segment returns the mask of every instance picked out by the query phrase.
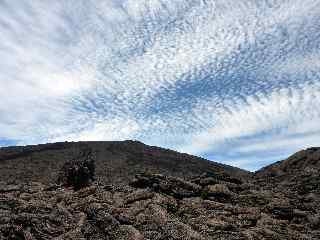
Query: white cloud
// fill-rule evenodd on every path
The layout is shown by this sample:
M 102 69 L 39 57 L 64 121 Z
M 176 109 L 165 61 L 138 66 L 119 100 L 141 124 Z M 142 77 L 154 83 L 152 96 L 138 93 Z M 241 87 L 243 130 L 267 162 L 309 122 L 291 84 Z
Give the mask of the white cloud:
M 291 57 L 285 61 L 279 62 L 277 62 L 274 66 L 272 70 L 277 73 L 284 73 L 299 74 L 304 73 L 308 71 L 319 71 L 320 67 L 320 51 L 316 51 L 316 52 L 309 53 L 308 55 L 304 56 L 295 56 Z
M 0 139 L 13 139 L 26 143 L 62 140 L 105 140 L 135 138 L 154 144 L 174 148 L 191 153 L 202 154 L 209 151 L 219 151 L 220 147 L 241 139 L 241 150 L 250 137 L 266 133 L 280 141 L 274 141 L 286 150 L 303 143 L 303 138 L 291 139 L 293 134 L 303 134 L 307 136 L 320 130 L 318 125 L 320 113 L 317 107 L 320 103 L 319 70 L 318 30 L 320 2 L 312 0 L 258 1 L 150 0 L 136 1 L 132 0 L 110 1 L 28 1 L 11 0 L 0 2 L 0 96 Z M 254 151 L 254 146 L 272 150 L 274 146 L 264 144 L 266 140 L 260 137 L 248 151 Z M 318 139 L 306 137 L 310 143 Z
M 254 143 L 244 140 L 243 141 L 247 146 L 236 149 L 229 149 L 234 152 L 246 150 L 254 152 L 256 150 L 268 152 L 276 148 L 285 151 L 289 149 L 298 149 L 299 143 L 301 148 L 308 146 L 320 144 L 320 138 L 315 135 L 310 136 L 307 134 L 320 133 L 320 111 L 318 107 L 320 103 L 320 83 L 310 85 L 306 84 L 303 88 L 297 89 L 282 89 L 267 96 L 260 96 L 256 98 L 248 97 L 245 102 L 238 101 L 238 106 L 227 106 L 231 110 L 215 112 L 215 108 L 210 111 L 202 109 L 209 109 L 201 105 L 209 105 L 213 104 L 209 102 L 204 102 L 193 110 L 196 116 L 202 117 L 212 119 L 212 125 L 201 132 L 196 133 L 191 137 L 188 138 L 189 145 L 184 142 L 182 145 L 175 146 L 178 150 L 195 154 L 202 154 L 206 152 L 219 152 L 220 146 L 225 144 L 226 141 L 232 141 L 246 137 L 253 137 L 259 134 L 269 134 L 270 138 L 266 139 L 261 137 Z M 300 134 L 300 137 L 293 135 Z

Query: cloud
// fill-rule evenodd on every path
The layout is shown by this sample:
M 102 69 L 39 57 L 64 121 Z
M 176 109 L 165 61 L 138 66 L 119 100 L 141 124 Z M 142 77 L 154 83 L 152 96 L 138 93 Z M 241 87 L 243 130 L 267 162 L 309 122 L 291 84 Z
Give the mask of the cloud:
M 317 107 L 320 102 L 320 83 L 306 84 L 304 87 L 296 89 L 283 89 L 270 93 L 266 96 L 247 97 L 244 102 L 240 98 L 236 106 L 233 102 L 231 110 L 215 113 L 215 108 L 210 111 L 203 112 L 204 106 L 200 106 L 193 110 L 199 115 L 203 117 L 207 114 L 210 114 L 212 119 L 216 118 L 216 123 L 195 137 L 193 141 L 199 145 L 191 144 L 189 151 L 199 153 L 212 149 L 213 144 L 239 138 L 268 132 L 270 135 L 275 132 L 280 134 L 284 132 L 294 133 L 305 132 L 315 132 L 320 131 L 319 118 L 320 120 L 320 112 Z M 209 104 L 205 101 L 204 105 Z M 186 147 L 185 144 L 182 149 Z
M 0 2 L 0 53 L 2 60 L 0 64 L 0 140 L 24 144 L 62 140 L 116 140 L 132 138 L 151 144 L 163 146 L 216 159 L 253 169 L 261 165 L 249 166 L 256 156 L 271 154 L 263 164 L 296 150 L 307 145 L 318 144 L 320 113 L 318 109 L 320 92 L 319 58 L 320 2 L 312 0 L 302 2 L 297 0 L 275 1 L 188 0 L 102 1 L 38 1 L 26 2 L 13 0 Z

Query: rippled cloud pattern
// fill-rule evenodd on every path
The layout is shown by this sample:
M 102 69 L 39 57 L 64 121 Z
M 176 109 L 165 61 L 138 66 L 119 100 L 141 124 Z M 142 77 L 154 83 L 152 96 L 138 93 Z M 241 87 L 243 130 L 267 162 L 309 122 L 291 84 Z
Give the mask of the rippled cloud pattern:
M 15 0 L 1 0 L 0 5 L 0 145 L 25 144 L 59 141 L 136 139 L 144 142 L 206 157 L 213 160 L 252 170 L 282 158 L 302 148 L 320 145 L 320 0 L 110 0 L 104 1 L 82 0 L 35 0 L 31 1 Z

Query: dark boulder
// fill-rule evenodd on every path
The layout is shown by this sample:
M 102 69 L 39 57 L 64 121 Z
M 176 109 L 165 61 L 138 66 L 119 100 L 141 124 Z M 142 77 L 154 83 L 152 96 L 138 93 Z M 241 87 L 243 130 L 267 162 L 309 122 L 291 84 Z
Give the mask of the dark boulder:
M 58 181 L 58 183 L 63 185 L 67 187 L 72 187 L 77 190 L 90 185 L 95 179 L 94 177 L 95 171 L 95 164 L 94 159 L 90 150 L 85 150 L 81 152 L 80 152 L 79 156 L 71 161 L 67 161 L 63 166 L 59 174 Z

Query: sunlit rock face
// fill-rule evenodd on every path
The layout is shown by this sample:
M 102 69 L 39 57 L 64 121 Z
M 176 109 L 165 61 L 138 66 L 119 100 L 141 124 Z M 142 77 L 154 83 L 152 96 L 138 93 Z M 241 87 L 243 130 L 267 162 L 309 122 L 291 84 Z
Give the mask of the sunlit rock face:
M 5 0 L 0 2 L 0 52 L 2 60 L 0 64 L 0 94 L 2 98 L 0 105 L 0 145 L 33 143 L 72 140 L 111 140 L 136 139 L 152 144 L 212 158 L 248 169 L 255 170 L 270 162 L 284 157 L 319 140 L 320 66 L 319 44 L 320 22 L 320 2 L 316 0 L 263 0 L 259 1 L 203 0 L 143 0 L 73 1 L 49 3 L 40 1 L 21 2 Z

